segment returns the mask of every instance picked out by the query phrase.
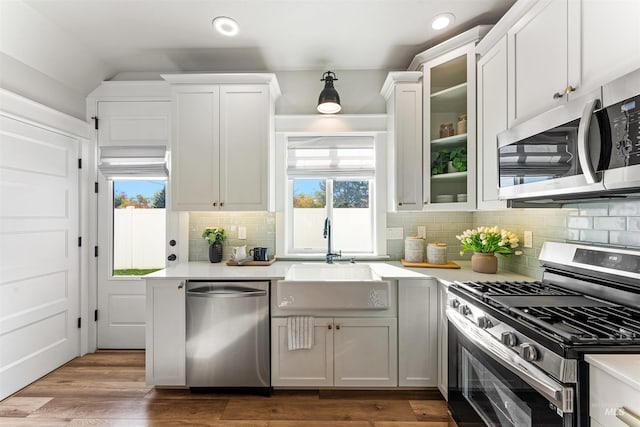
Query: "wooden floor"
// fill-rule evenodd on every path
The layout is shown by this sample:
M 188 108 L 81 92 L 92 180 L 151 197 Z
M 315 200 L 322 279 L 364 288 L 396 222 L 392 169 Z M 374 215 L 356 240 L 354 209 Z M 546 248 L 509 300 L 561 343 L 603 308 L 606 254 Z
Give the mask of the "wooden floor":
M 276 390 L 271 397 L 231 394 L 194 394 L 182 389 L 155 389 L 145 384 L 144 373 L 144 351 L 101 351 L 74 360 L 12 396 L 0 402 L 0 426 L 20 427 L 25 426 L 121 426 L 125 427 L 162 426 L 271 427 L 450 427 L 445 401 L 437 392 L 415 391 L 288 391 Z

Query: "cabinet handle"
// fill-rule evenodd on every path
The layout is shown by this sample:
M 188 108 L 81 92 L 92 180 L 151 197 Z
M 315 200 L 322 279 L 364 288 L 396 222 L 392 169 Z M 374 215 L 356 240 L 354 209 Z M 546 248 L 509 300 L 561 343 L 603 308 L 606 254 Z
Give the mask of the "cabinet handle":
M 217 206 L 217 202 L 213 202 L 212 204 L 215 208 Z
M 340 325 L 336 325 L 336 330 L 340 330 L 341 329 Z
M 220 202 L 220 206 L 223 207 L 224 206 L 224 202 Z
M 178 289 L 183 289 L 185 282 L 183 281 L 178 285 Z
M 640 418 L 635 414 L 624 407 L 616 408 L 615 414 L 616 418 L 617 418 L 627 425 L 631 427 L 640 427 Z
M 330 323 L 328 326 L 328 330 L 331 330 L 332 329 L 332 325 Z
M 578 88 L 571 86 L 573 85 L 568 85 L 565 90 L 566 94 L 568 94 L 575 91 Z
M 555 94 L 554 92 L 553 99 L 559 99 L 563 97 L 565 93 L 557 92 Z

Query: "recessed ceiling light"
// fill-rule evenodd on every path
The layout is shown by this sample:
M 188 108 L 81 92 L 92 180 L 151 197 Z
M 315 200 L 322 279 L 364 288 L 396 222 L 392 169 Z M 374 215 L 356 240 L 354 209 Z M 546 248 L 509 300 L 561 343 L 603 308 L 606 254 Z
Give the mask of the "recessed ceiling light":
M 433 21 L 432 22 L 432 28 L 435 30 L 440 30 L 445 28 L 451 24 L 455 20 L 455 16 L 453 14 L 449 13 L 443 13 L 434 17 Z
M 212 19 L 212 24 L 217 31 L 221 34 L 228 36 L 235 36 L 239 31 L 239 27 L 237 22 L 232 18 L 224 16 L 219 16 Z

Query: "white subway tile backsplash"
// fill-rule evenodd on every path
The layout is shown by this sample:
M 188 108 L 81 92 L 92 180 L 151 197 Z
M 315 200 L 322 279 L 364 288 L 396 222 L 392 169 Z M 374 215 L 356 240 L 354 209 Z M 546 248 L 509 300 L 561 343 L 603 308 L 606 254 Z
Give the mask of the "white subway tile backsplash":
M 631 231 L 610 231 L 610 243 L 616 245 L 631 246 L 640 247 L 640 233 Z
M 583 203 L 579 205 L 579 216 L 607 216 L 609 213 L 609 203 L 605 202 L 594 202 L 592 203 Z
M 604 230 L 580 230 L 580 242 L 598 243 L 602 243 L 604 244 L 609 243 L 609 232 Z
M 640 217 L 627 217 L 627 231 L 633 231 L 640 232 Z
M 626 230 L 626 217 L 595 217 L 594 219 L 593 228 L 600 230 Z
M 631 199 L 633 200 L 620 201 L 614 202 L 616 203 L 611 202 L 610 208 L 609 215 L 614 216 L 640 216 L 640 199 Z
M 580 216 L 576 217 L 571 217 L 567 217 L 566 223 L 568 228 L 589 229 L 593 228 L 593 217 L 584 217 Z

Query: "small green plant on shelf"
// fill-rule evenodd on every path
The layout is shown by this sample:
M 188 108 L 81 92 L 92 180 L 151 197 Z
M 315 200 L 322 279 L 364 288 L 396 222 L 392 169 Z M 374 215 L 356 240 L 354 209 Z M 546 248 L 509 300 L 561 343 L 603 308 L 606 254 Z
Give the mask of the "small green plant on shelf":
M 436 175 L 445 173 L 447 169 L 447 164 L 449 160 L 450 156 L 449 150 L 440 150 L 437 154 L 435 158 L 432 163 L 431 175 Z
M 452 166 L 460 172 L 467 171 L 467 151 L 466 147 L 457 147 L 452 150 L 449 155 L 449 159 L 452 163 Z

